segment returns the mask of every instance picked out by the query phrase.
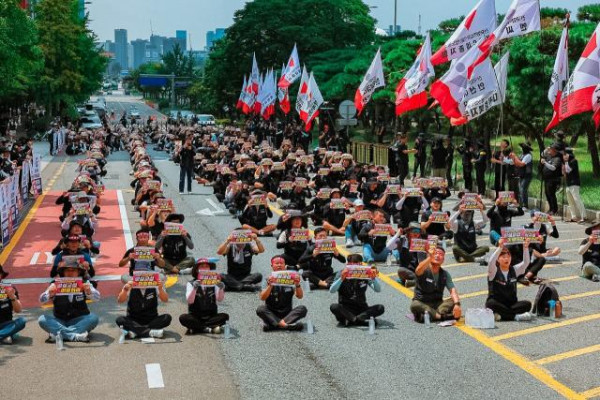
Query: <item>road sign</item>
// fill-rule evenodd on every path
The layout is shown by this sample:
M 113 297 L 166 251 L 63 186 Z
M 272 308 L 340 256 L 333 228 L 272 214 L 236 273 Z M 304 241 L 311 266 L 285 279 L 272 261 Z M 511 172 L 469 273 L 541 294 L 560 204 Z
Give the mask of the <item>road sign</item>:
M 347 119 L 337 119 L 337 122 L 339 126 L 354 126 L 358 125 L 358 120 L 355 118 L 351 118 Z
M 353 118 L 356 114 L 357 110 L 355 106 L 353 101 L 349 100 L 344 100 L 340 105 L 338 109 L 338 110 L 340 114 L 343 119 L 348 119 Z

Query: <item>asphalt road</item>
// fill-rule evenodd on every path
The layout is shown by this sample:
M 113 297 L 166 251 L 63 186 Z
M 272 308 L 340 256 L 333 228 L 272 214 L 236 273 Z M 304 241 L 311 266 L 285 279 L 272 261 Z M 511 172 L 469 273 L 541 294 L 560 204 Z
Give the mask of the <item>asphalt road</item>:
M 50 390 L 56 391 L 57 365 L 70 364 L 72 369 L 60 379 L 60 390 L 75 397 L 98 398 L 239 398 L 249 399 L 305 397 L 312 398 L 369 399 L 381 398 L 436 399 L 577 398 L 582 391 L 588 396 L 600 395 L 590 390 L 600 386 L 598 372 L 599 350 L 591 351 L 598 342 L 600 286 L 577 277 L 580 259 L 575 250 L 584 236 L 582 226 L 559 223 L 560 239 L 548 241 L 563 248 L 563 264 L 550 264 L 540 273 L 541 277 L 554 279 L 564 303 L 565 319 L 558 323 L 541 319 L 530 323 L 500 323 L 495 330 L 479 331 L 464 327 L 426 328 L 407 319 L 410 292 L 394 283 L 395 267 L 381 267 L 384 282 L 381 293 L 368 292 L 369 303 L 382 304 L 387 308 L 375 335 L 369 335 L 366 328 L 339 328 L 328 307 L 338 297 L 323 291 L 312 291 L 296 304 L 305 304 L 316 333 L 262 332 L 255 310 L 261 303 L 256 294 L 228 293 L 219 309 L 230 314 L 234 337 L 228 341 L 221 336 L 186 336 L 176 317 L 186 309 L 183 293 L 185 277 L 168 290 L 172 299 L 160 309 L 175 316 L 165 339 L 149 345 L 134 341 L 119 346 L 114 318 L 125 311 L 110 297 L 90 307 L 100 315 L 101 321 L 90 344 L 73 344 L 64 352 L 57 352 L 52 345 L 44 344 L 45 335 L 34 321 L 41 309 L 29 309 L 25 314 L 30 322 L 15 345 L 0 347 L 0 364 L 3 368 L 3 395 L 30 398 L 47 396 Z M 228 215 L 210 217 L 196 213 L 206 208 L 214 210 L 211 189 L 194 184 L 195 195 L 177 195 L 179 170 L 163 153 L 151 152 L 163 178 L 166 194 L 174 199 L 177 210 L 187 215 L 185 224 L 195 243 L 194 256 L 214 256 L 217 247 L 239 223 Z M 462 296 L 463 309 L 483 306 L 485 299 L 485 267 L 469 264 L 457 266 L 449 253 L 446 262 Z M 138 228 L 136 215 L 131 211 L 127 154 L 120 152 L 109 157 L 107 189 L 122 189 L 132 231 Z M 276 253 L 275 238 L 264 238 L 267 251 L 254 259 L 254 270 L 268 274 L 270 257 Z M 148 389 L 145 368 L 147 363 L 159 363 L 164 379 L 164 389 Z M 64 190 L 74 178 L 72 168 L 66 168 L 53 189 Z M 109 108 L 128 107 L 135 99 L 108 97 Z M 519 296 L 533 301 L 537 288 L 519 288 Z M 63 159 L 59 156 L 50 163 L 44 174 L 53 174 Z M 142 104 L 137 104 L 143 117 L 155 111 Z M 573 355 L 576 349 L 587 349 L 587 354 Z M 443 209 L 450 209 L 454 201 L 447 200 Z M 217 268 L 224 271 L 225 263 L 222 259 Z M 514 222 L 525 223 L 525 217 Z M 487 243 L 487 235 L 479 239 Z M 31 386 L 33 373 L 36 384 Z M 558 359 L 547 358 L 558 354 Z

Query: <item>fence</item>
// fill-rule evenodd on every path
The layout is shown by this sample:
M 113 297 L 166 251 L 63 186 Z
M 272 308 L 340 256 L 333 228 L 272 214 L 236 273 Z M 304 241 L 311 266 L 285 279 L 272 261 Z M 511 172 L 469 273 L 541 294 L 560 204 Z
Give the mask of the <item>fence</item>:
M 351 142 L 350 151 L 353 156 L 355 161 L 359 163 L 388 166 L 389 154 L 389 145 L 376 144 L 364 142 Z

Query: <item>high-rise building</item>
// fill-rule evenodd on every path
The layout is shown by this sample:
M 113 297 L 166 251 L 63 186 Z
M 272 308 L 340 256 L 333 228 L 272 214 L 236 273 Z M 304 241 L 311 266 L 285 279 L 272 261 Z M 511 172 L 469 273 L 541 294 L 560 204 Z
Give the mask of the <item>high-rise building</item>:
M 176 33 L 176 38 L 181 48 L 184 53 L 187 49 L 187 31 L 185 30 L 177 30 Z
M 216 31 L 208 31 L 206 35 L 206 51 L 210 52 L 215 42 L 225 37 L 225 32 L 226 32 L 225 28 L 218 28 L 214 30 Z
M 149 43 L 146 47 L 145 62 L 148 63 L 152 62 L 153 63 L 161 62 L 161 48 L 155 46 Z
M 128 55 L 128 65 L 127 69 L 130 70 L 134 69 L 133 65 L 134 57 L 133 46 L 130 44 L 127 45 Z
M 163 41 L 163 46 L 162 53 L 163 55 L 173 51 L 174 48 L 177 43 L 178 45 L 178 40 L 175 38 L 165 38 Z M 182 48 L 182 51 L 186 50 Z
M 146 63 L 146 48 L 149 42 L 146 40 L 138 39 L 130 42 L 133 48 L 133 68 L 136 69 L 142 64 Z
M 129 68 L 129 55 L 127 33 L 127 29 L 115 29 L 115 56 L 116 62 L 120 64 L 122 70 L 125 70 Z

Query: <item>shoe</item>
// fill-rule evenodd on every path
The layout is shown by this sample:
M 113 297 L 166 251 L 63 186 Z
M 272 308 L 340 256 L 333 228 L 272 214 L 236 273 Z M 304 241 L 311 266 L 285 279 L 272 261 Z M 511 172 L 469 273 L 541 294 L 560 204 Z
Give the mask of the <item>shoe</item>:
M 49 337 L 45 340 L 45 343 L 55 343 L 56 339 L 54 335 L 50 334 L 49 333 Z
M 345 244 L 346 248 L 352 248 L 354 245 L 354 241 L 353 243 L 352 239 L 347 239 Z
M 291 331 L 299 331 L 303 330 L 304 326 L 304 324 L 300 322 L 292 324 L 288 324 L 286 327 L 286 330 Z
M 515 317 L 515 321 L 524 322 L 530 321 L 533 319 L 533 315 L 529 312 L 524 312 L 526 313 L 518 314 Z
M 180 195 L 184 195 L 185 193 L 180 191 L 179 194 Z
M 212 328 L 211 331 L 212 334 L 221 334 L 223 331 L 221 327 L 219 326 Z
M 203 327 L 205 328 L 202 328 L 201 333 L 208 334 L 212 333 L 211 332 L 211 328 L 207 327 Z
M 80 333 L 78 334 L 74 334 L 73 338 L 70 340 L 73 342 L 83 342 L 87 343 L 90 341 L 89 338 L 87 330 L 86 332 Z
M 162 338 L 164 334 L 164 330 L 162 329 L 152 329 L 154 330 L 150 330 L 149 335 L 150 337 L 155 338 Z
M 502 319 L 500 314 L 496 313 L 494 313 L 494 318 L 495 322 L 498 322 L 502 320 L 500 319 Z
M 578 221 L 578 224 L 582 224 L 582 225 L 586 223 L 585 219 L 582 219 Z
M 591 279 L 594 282 L 600 282 L 600 275 L 596 274 L 594 274 Z
M 488 263 L 485 259 L 480 261 L 479 262 L 480 266 L 487 266 L 488 264 Z
M 410 288 L 410 287 L 414 287 L 416 285 L 416 281 L 414 280 L 406 280 L 405 283 L 405 287 Z
M 526 278 L 523 276 L 519 278 L 518 279 L 518 283 L 520 283 L 525 286 L 529 286 L 530 285 L 530 281 Z
M 3 344 L 10 345 L 13 343 L 12 337 L 10 336 L 8 336 L 3 339 L 2 339 L 1 343 Z
M 262 328 L 263 332 L 269 332 L 273 330 L 274 328 L 269 325 L 265 324 L 263 324 Z

